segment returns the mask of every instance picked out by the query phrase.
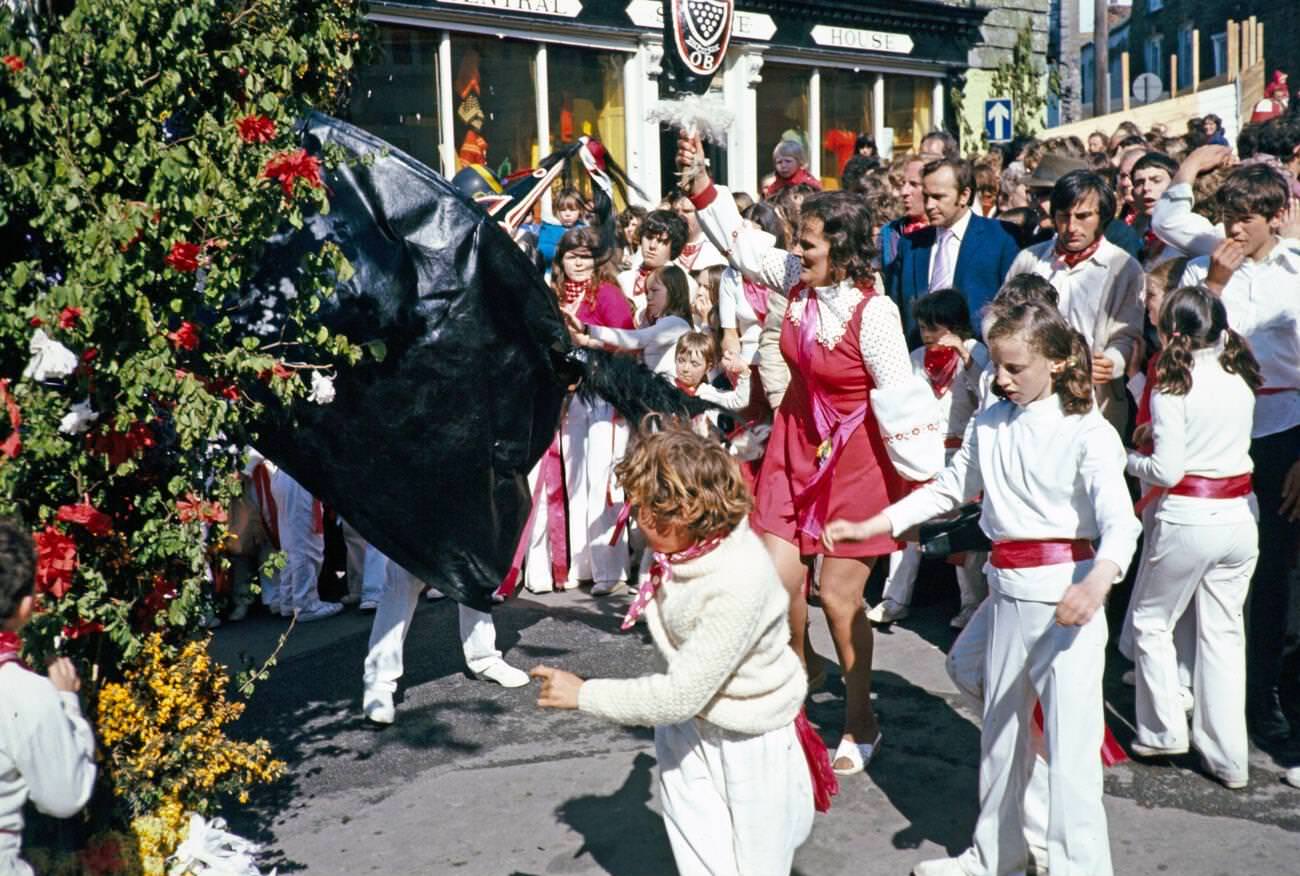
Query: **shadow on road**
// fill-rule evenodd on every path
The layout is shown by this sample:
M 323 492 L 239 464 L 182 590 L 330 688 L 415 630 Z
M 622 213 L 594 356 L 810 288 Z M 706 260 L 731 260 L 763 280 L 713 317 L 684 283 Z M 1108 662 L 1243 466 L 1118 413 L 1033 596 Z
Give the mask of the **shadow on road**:
M 556 808 L 557 818 L 583 837 L 582 846 L 570 857 L 567 853 L 552 863 L 547 872 L 572 871 L 575 861 L 588 854 L 605 872 L 622 876 L 659 876 L 672 870 L 672 853 L 660 814 L 649 808 L 655 761 L 651 754 L 641 753 L 634 758 L 632 770 L 618 790 L 609 795 L 590 795 L 573 798 Z

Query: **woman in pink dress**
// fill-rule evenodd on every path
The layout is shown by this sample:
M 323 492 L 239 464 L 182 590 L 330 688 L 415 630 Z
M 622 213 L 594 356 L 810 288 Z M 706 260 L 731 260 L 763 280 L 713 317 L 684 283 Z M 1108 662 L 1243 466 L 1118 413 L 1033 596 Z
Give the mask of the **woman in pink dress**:
M 771 234 L 744 226 L 730 194 L 699 173 L 691 189 L 701 225 L 717 247 L 749 279 L 789 294 L 781 331 L 780 352 L 791 369 L 791 382 L 777 413 L 758 483 L 752 525 L 759 532 L 791 596 L 791 646 L 804 657 L 807 614 L 805 583 L 814 558 L 821 554 L 820 597 L 844 676 L 847 720 L 834 760 L 835 771 L 845 775 L 863 771 L 882 739 L 870 701 L 872 631 L 863 609 L 863 590 L 874 560 L 901 547 L 892 537 L 839 545 L 828 555 L 819 541 L 823 524 L 845 510 L 882 509 L 908 491 L 910 483 L 926 481 L 942 468 L 944 429 L 932 391 L 913 371 L 896 304 L 873 287 L 871 215 L 860 199 L 840 192 L 811 195 L 803 203 L 800 228 L 791 252 L 776 248 Z M 678 164 L 693 167 L 699 143 L 680 138 Z

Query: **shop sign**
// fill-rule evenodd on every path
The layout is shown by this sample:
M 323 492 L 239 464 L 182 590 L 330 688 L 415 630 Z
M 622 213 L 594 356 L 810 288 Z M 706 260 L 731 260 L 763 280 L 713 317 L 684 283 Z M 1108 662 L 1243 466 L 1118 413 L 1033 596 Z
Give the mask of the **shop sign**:
M 770 15 L 734 10 L 731 34 L 732 38 L 755 40 L 769 40 L 776 32 L 776 25 Z M 626 9 L 627 14 L 635 26 L 661 31 L 663 27 L 663 5 L 661 0 L 631 0 Z
M 841 49 L 909 54 L 913 51 L 914 43 L 910 36 L 904 34 L 821 25 L 816 25 L 811 32 L 812 40 L 819 45 Z
M 577 17 L 582 11 L 583 7 L 580 0 L 438 0 L 442 3 L 476 7 L 490 10 L 503 11 L 571 18 Z

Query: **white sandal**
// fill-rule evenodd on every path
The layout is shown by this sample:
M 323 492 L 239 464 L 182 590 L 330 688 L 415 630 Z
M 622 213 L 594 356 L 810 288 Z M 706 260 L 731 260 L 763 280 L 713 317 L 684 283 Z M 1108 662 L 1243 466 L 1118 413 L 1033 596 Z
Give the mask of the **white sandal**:
M 837 775 L 846 776 L 856 774 L 865 770 L 871 761 L 882 741 L 882 735 L 879 731 L 872 743 L 856 743 L 842 737 L 832 759 L 832 768 Z M 841 759 L 850 760 L 851 766 L 847 768 L 841 768 L 833 765 Z

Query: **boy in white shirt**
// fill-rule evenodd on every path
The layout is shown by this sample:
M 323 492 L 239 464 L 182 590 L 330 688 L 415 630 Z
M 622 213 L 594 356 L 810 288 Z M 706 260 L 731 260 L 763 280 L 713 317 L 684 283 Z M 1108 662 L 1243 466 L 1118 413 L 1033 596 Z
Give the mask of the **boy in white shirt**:
M 1291 596 L 1287 561 L 1297 539 L 1295 483 L 1300 482 L 1300 244 L 1278 238 L 1290 192 L 1282 174 L 1267 165 L 1255 164 L 1235 169 L 1217 193 L 1227 236 L 1211 255 L 1189 262 L 1182 278 L 1185 285 L 1203 284 L 1223 301 L 1231 329 L 1245 337 L 1259 363 L 1264 384 L 1257 392 L 1250 448 L 1259 508 L 1259 554 L 1248 603 L 1247 715 L 1250 733 L 1264 743 L 1285 741 L 1292 730 L 1279 704 L 1278 688 Z
M 59 818 L 71 817 L 85 805 L 93 789 L 96 774 L 93 733 L 81 713 L 77 694 L 80 684 L 75 668 L 66 657 L 51 662 L 44 677 L 28 670 L 21 664 L 19 632 L 33 613 L 34 551 L 28 534 L 9 520 L 0 520 L 0 872 L 8 876 L 29 876 L 34 871 L 20 858 L 24 804 L 29 800 L 41 811 Z

